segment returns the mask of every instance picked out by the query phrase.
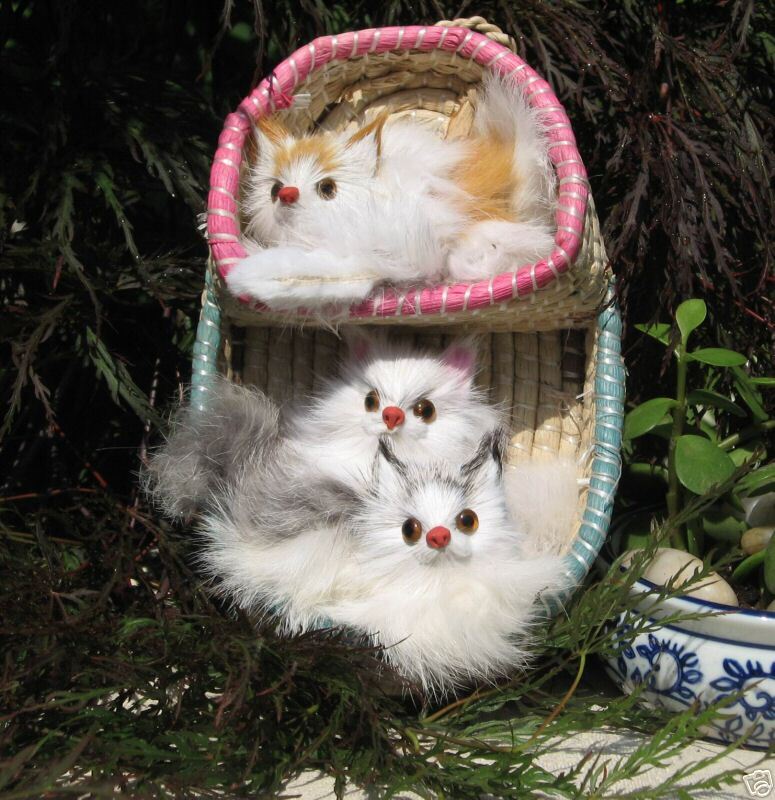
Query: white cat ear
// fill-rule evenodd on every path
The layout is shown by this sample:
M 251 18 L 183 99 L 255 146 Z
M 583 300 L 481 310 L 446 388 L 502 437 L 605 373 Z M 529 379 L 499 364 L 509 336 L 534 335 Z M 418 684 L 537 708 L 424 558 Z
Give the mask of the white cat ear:
M 257 120 L 253 128 L 254 140 L 256 153 L 253 156 L 269 158 L 273 156 L 281 142 L 290 135 L 288 129 L 278 120 L 272 117 L 264 117 Z
M 498 428 L 485 434 L 481 440 L 473 457 L 461 467 L 460 471 L 462 476 L 467 480 L 481 478 L 498 481 L 502 478 L 503 460 L 507 436 L 505 429 Z
M 389 492 L 407 479 L 407 465 L 396 456 L 391 440 L 386 436 L 382 436 L 379 441 L 379 445 L 374 464 L 374 481 L 380 492 Z
M 345 144 L 348 160 L 356 165 L 359 171 L 375 175 L 379 169 L 382 144 L 382 131 L 388 116 L 387 112 L 382 112 L 372 122 L 362 127 L 346 140 Z
M 465 379 L 472 381 L 477 371 L 478 344 L 475 338 L 465 338 L 457 341 L 448 346 L 441 356 L 442 362 L 447 366 L 462 374 Z
M 359 364 L 367 362 L 373 353 L 375 345 L 375 338 L 365 330 L 359 327 L 351 327 L 342 331 L 342 338 L 347 346 L 349 355 L 352 360 Z

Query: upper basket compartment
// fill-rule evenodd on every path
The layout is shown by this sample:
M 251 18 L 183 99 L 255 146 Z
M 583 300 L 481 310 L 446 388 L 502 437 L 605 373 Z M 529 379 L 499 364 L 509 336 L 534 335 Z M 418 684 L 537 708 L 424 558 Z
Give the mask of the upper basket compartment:
M 364 302 L 349 308 L 331 308 L 328 322 L 440 325 L 458 324 L 495 331 L 545 330 L 577 326 L 593 318 L 603 302 L 608 282 L 605 254 L 584 168 L 569 119 L 548 83 L 506 46 L 510 40 L 496 28 L 477 18 L 427 27 L 411 26 L 363 30 L 316 39 L 287 58 L 226 119 L 212 167 L 207 232 L 218 280 L 246 255 L 240 236 L 240 181 L 245 147 L 256 119 L 278 113 L 295 133 L 301 134 L 317 128 L 342 131 L 379 112 L 423 118 L 444 138 L 467 137 L 474 119 L 472 102 L 487 70 L 519 83 L 531 105 L 539 109 L 550 145 L 549 154 L 557 176 L 558 195 L 554 251 L 545 259 L 475 283 L 444 284 L 421 288 L 389 287 L 378 289 Z M 258 304 L 238 300 L 225 291 L 219 292 L 221 303 L 230 318 L 254 325 L 271 325 L 280 322 L 321 323 L 320 314 L 311 317 L 302 308 L 290 313 L 272 311 Z

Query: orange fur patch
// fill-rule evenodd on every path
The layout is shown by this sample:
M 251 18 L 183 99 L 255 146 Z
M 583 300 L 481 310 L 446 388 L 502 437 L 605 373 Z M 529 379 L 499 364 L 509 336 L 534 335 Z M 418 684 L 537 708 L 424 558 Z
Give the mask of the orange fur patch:
M 377 157 L 378 163 L 381 156 L 382 136 L 382 131 L 389 115 L 388 111 L 384 110 L 376 116 L 374 120 L 357 131 L 349 138 L 347 144 L 350 145 L 363 139 L 373 133 L 375 138 Z
M 337 150 L 330 138 L 324 135 L 314 135 L 295 139 L 287 145 L 280 147 L 275 158 L 275 165 L 278 175 L 288 166 L 305 158 L 315 159 L 323 172 L 330 172 L 336 170 L 341 164 Z
M 514 173 L 513 160 L 514 143 L 495 138 L 478 138 L 470 141 L 469 151 L 465 160 L 460 164 L 459 171 L 454 178 L 455 183 L 467 194 L 464 203 L 465 211 L 469 216 L 478 221 L 493 219 L 513 220 L 512 199 L 517 186 L 518 178 Z
M 267 138 L 274 144 L 279 144 L 290 135 L 289 131 L 281 121 L 274 116 L 260 118 L 256 121 L 256 125 Z

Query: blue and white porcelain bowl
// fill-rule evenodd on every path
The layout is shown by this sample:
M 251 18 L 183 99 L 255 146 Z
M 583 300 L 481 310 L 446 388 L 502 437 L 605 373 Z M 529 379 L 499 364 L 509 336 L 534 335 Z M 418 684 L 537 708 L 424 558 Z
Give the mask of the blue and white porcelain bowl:
M 626 694 L 644 684 L 643 699 L 649 705 L 682 711 L 696 703 L 706 706 L 741 691 L 743 695 L 722 710 L 723 717 L 704 729 L 705 736 L 728 743 L 748 734 L 746 746 L 766 749 L 775 743 L 775 613 L 746 610 L 684 596 L 674 597 L 655 603 L 653 596 L 656 587 L 648 580 L 642 579 L 634 584 L 633 590 L 643 597 L 637 611 L 656 621 L 670 615 L 709 612 L 707 617 L 664 624 L 657 632 L 632 634 L 632 616 L 623 615 L 619 621 L 620 648 L 617 657 L 608 660 L 607 668 L 610 675 Z

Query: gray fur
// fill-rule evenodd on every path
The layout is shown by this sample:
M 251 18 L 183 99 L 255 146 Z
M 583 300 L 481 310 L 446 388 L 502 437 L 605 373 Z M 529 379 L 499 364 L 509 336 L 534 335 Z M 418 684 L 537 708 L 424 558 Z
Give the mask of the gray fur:
M 272 450 L 279 446 L 279 411 L 276 405 L 259 391 L 238 386 L 223 378 L 218 378 L 208 392 L 208 407 L 205 412 L 185 405 L 173 414 L 171 430 L 166 442 L 151 455 L 141 477 L 145 490 L 166 515 L 172 518 L 188 518 L 212 501 L 216 492 L 227 491 L 237 483 L 249 465 L 264 461 Z

